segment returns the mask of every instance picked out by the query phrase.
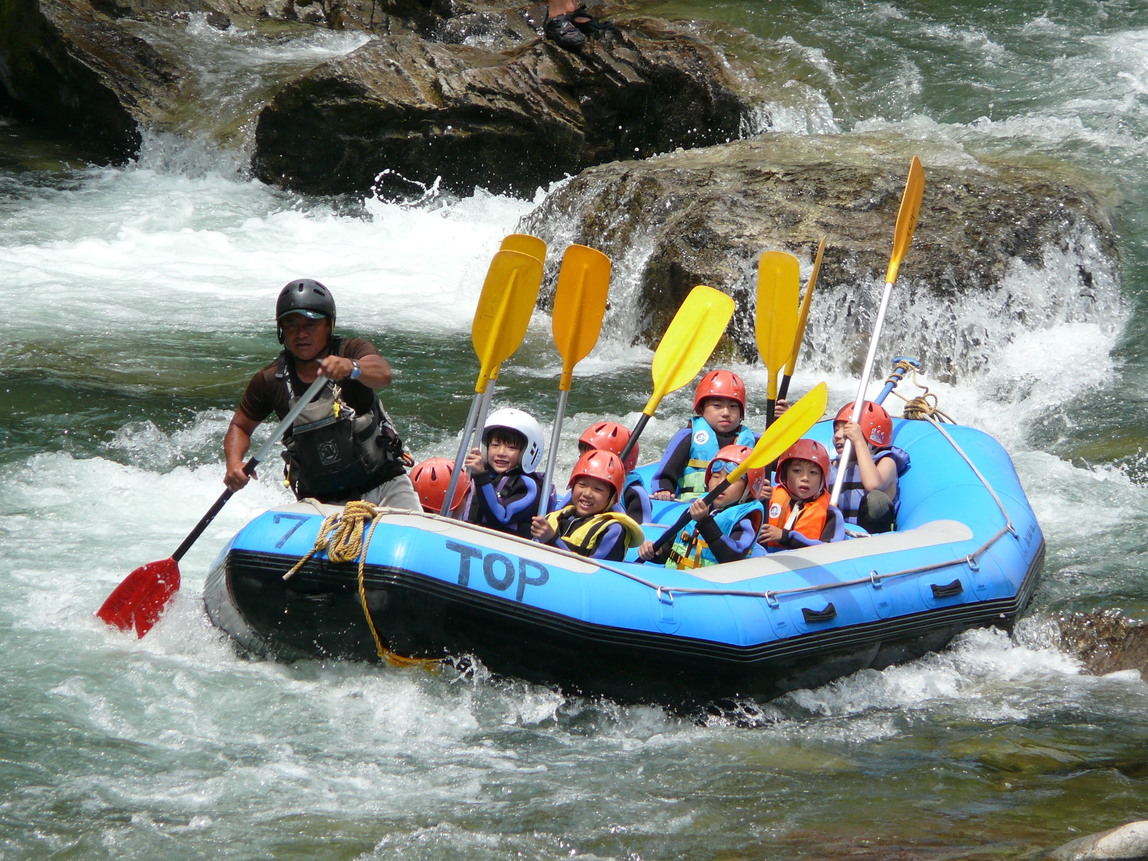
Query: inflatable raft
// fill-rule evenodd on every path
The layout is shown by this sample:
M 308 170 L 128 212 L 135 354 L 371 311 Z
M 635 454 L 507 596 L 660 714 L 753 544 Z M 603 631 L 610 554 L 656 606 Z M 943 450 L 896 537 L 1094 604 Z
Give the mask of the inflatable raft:
M 267 511 L 243 528 L 221 552 L 205 584 L 205 602 L 211 620 L 251 653 L 287 660 L 317 658 L 375 661 L 394 656 L 429 659 L 474 656 L 492 671 L 579 693 L 683 708 L 741 696 L 763 701 L 794 689 L 816 686 L 863 668 L 883 668 L 942 648 L 963 630 L 990 625 L 1010 630 L 1036 588 L 1045 550 L 1044 539 L 1008 455 L 992 437 L 971 427 L 896 419 L 893 443 L 909 452 L 913 464 L 900 480 L 902 498 L 897 531 L 688 571 L 630 562 L 602 564 L 536 543 L 437 516 L 383 509 L 363 533 L 365 551 L 356 562 L 332 562 L 322 550 L 298 565 L 313 547 L 325 517 L 339 508 L 298 503 Z M 829 445 L 832 429 L 826 420 L 806 434 Z M 681 504 L 659 505 L 658 519 L 672 521 Z

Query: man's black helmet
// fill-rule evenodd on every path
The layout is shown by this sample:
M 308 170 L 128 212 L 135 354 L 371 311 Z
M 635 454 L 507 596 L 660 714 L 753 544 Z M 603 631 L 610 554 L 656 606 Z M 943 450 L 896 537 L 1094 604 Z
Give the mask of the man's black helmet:
M 334 326 L 336 315 L 335 302 L 328 288 L 313 279 L 297 279 L 287 284 L 280 292 L 276 306 L 276 321 L 280 320 L 286 315 L 292 313 L 301 313 L 312 319 L 327 317 Z
M 311 319 L 328 318 L 333 332 L 336 315 L 336 309 L 333 297 L 328 289 L 321 283 L 311 279 L 298 279 L 288 283 L 280 292 L 276 305 L 277 336 L 279 341 L 283 344 L 282 317 L 292 313 L 300 313 Z

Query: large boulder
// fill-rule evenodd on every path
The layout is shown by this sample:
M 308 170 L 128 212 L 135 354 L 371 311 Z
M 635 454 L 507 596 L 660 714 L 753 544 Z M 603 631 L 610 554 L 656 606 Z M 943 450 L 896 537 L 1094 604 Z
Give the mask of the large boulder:
M 548 196 L 517 228 L 546 238 L 554 247 L 578 241 L 598 248 L 614 258 L 616 278 L 635 282 L 628 318 L 648 320 L 637 339 L 653 345 L 687 292 L 700 283 L 734 294 L 741 310 L 729 332 L 746 359 L 757 357 L 753 316 L 757 258 L 767 249 L 795 252 L 807 267 L 820 238 L 829 238 L 805 344 L 847 340 L 859 364 L 873 326 L 892 247 L 893 232 L 912 154 L 921 154 L 927 180 L 917 230 L 894 291 L 889 314 L 911 322 L 888 349 L 928 360 L 930 376 L 947 380 L 988 360 L 992 345 L 986 322 L 1008 317 L 1013 331 L 1059 319 L 1077 319 L 1119 295 L 1114 236 L 1105 207 L 1087 181 L 1066 171 L 978 162 L 965 154 L 905 141 L 858 135 L 808 136 L 773 134 L 756 139 L 591 168 Z M 1009 281 L 1021 266 L 1031 272 L 1053 265 L 1049 255 L 1058 255 L 1056 277 L 1067 283 L 1046 296 L 1029 294 Z
M 568 52 L 536 36 L 510 50 L 494 51 L 467 44 L 435 43 L 412 37 L 382 37 L 284 87 L 260 115 L 256 134 L 255 171 L 262 180 L 309 193 L 408 193 L 412 182 L 468 192 L 476 187 L 531 196 L 539 186 L 605 161 L 642 158 L 677 147 L 705 146 L 738 137 L 755 104 L 750 74 L 684 24 L 636 17 L 620 23 L 617 33 L 588 43 L 580 53 Z
M 0 83 L 12 103 L 96 153 L 116 161 L 131 157 L 140 146 L 139 126 L 163 110 L 160 105 L 177 102 L 181 77 L 178 70 L 150 45 L 117 24 L 85 0 L 0 0 Z

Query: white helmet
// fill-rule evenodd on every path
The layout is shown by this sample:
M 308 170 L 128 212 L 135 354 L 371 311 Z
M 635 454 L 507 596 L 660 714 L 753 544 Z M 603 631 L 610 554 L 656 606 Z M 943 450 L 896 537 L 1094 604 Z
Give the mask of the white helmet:
M 516 432 L 525 438 L 525 445 L 521 453 L 520 466 L 523 471 L 530 473 L 536 471 L 544 453 L 543 431 L 538 421 L 526 412 L 513 408 L 504 408 L 495 411 L 488 416 L 483 429 L 482 442 L 484 446 L 488 445 L 491 431 L 497 428 L 505 428 Z

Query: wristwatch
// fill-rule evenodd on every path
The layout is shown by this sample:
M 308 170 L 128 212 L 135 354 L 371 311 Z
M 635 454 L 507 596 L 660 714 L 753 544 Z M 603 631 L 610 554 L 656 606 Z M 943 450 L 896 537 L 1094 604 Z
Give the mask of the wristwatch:
M 353 368 L 351 372 L 348 376 L 349 379 L 354 380 L 358 379 L 361 373 L 361 367 L 357 360 L 352 360 L 352 364 Z

